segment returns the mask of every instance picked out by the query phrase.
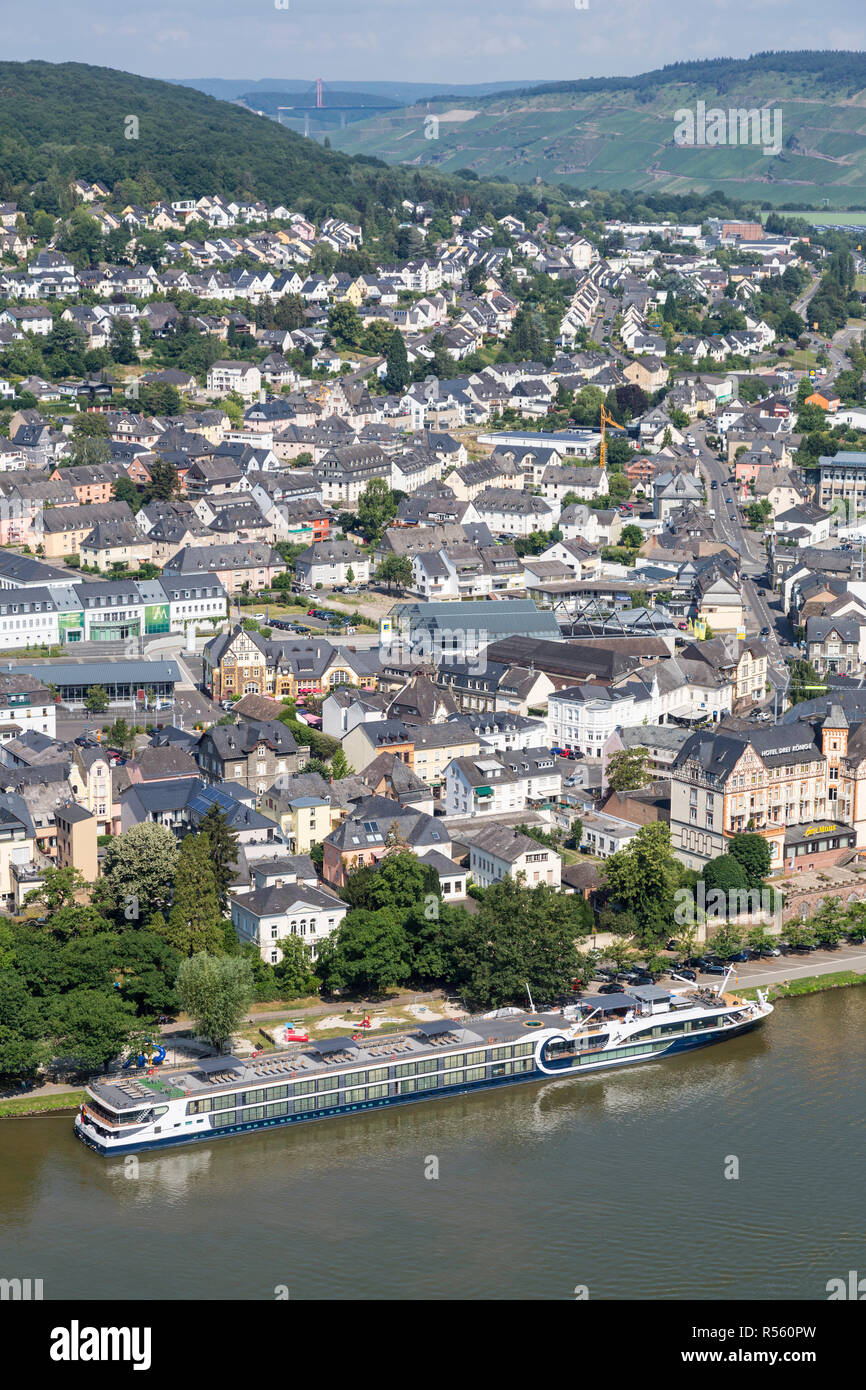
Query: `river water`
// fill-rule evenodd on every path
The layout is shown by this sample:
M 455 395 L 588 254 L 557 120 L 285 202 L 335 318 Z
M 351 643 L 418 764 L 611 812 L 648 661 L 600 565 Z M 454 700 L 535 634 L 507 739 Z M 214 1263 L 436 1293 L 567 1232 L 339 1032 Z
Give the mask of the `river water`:
M 865 1267 L 866 1196 L 860 1178 L 866 1110 L 866 989 L 847 989 L 780 1003 L 762 1030 L 690 1056 L 562 1082 L 521 1084 L 509 1089 L 221 1140 L 174 1151 L 106 1161 L 73 1139 L 71 1115 L 0 1120 L 0 1276 L 43 1279 L 44 1299 L 571 1299 L 584 1287 L 591 1299 L 826 1299 L 826 1281 Z

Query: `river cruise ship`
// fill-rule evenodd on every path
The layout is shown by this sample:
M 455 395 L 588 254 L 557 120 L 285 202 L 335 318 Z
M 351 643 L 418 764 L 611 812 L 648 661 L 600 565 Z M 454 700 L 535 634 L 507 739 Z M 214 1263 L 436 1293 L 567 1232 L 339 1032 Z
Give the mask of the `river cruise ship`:
M 773 1010 L 763 993 L 753 1002 L 725 991 L 727 976 L 717 989 L 636 986 L 630 993 L 589 996 L 552 1013 L 503 1010 L 477 1017 L 422 1024 L 398 1033 L 354 1035 L 295 1045 L 284 1051 L 244 1060 L 226 1055 L 199 1060 L 182 1073 L 125 1080 L 123 1076 L 91 1082 L 74 1124 L 77 1136 L 104 1156 L 165 1147 L 417 1101 L 440 1098 L 527 1081 L 563 1079 L 667 1057 L 731 1039 L 759 1025 Z

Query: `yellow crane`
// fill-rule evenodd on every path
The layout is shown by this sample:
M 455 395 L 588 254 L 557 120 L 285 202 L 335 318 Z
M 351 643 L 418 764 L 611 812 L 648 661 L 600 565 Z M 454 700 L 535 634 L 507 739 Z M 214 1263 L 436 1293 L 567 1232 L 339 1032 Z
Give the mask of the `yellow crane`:
M 601 437 L 599 456 L 600 467 L 604 470 L 606 463 L 606 427 L 610 427 L 622 432 L 624 429 L 609 413 L 603 403 L 600 407 L 600 415 Z

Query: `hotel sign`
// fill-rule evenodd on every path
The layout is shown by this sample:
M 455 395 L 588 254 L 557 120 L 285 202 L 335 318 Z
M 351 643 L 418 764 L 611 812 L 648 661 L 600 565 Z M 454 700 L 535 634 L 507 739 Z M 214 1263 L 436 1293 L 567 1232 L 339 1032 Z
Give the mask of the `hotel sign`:
M 827 824 L 808 828 L 804 833 L 805 837 L 836 832 L 837 826 L 833 824 Z

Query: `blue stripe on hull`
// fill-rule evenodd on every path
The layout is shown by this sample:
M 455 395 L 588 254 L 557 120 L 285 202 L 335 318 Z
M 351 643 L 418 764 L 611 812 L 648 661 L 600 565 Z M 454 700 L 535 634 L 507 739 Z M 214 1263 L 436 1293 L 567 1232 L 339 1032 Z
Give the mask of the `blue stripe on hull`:
M 662 1059 L 721 1042 L 750 1031 L 765 1020 L 757 1019 L 717 1033 L 676 1039 L 664 1051 L 626 1058 L 603 1064 L 601 1057 L 596 1063 L 570 1069 L 566 1072 L 549 1074 L 539 1070 L 451 1087 L 442 1087 L 360 1103 L 356 1106 L 343 1106 L 208 1130 L 193 1134 L 184 1134 L 105 1149 L 75 1127 L 75 1135 L 90 1148 L 106 1157 L 211 1140 L 275 1127 L 349 1115 L 395 1105 L 451 1097 L 520 1083 L 563 1080 Z

